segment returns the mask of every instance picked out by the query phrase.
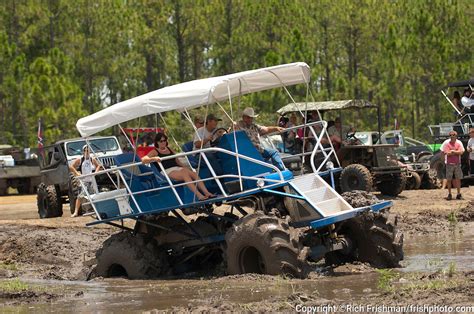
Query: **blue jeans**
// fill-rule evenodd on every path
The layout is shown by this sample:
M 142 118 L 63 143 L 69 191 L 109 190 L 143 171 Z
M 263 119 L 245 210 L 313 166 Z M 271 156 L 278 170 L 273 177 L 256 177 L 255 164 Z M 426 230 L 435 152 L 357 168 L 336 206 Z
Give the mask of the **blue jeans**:
M 277 167 L 278 169 L 282 171 L 285 170 L 285 166 L 277 150 L 270 148 L 264 148 L 263 152 L 262 153 L 263 158 L 267 159 L 271 159 L 271 163 Z

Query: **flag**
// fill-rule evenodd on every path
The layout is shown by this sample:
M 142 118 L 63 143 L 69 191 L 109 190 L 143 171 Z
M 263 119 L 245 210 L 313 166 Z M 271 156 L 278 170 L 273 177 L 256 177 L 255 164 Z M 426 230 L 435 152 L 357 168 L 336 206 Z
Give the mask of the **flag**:
M 38 120 L 38 127 L 37 138 L 38 148 L 38 152 L 42 152 L 43 146 L 43 135 L 41 119 L 40 117 Z

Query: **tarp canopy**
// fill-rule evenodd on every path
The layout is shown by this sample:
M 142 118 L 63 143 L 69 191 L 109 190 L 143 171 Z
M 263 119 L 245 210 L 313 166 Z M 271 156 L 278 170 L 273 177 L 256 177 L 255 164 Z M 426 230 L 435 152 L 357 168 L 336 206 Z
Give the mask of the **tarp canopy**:
M 370 108 L 377 107 L 377 105 L 373 104 L 368 101 L 364 100 L 343 100 L 339 101 L 329 101 L 319 102 L 295 103 L 291 103 L 281 108 L 277 111 L 280 115 L 284 115 L 291 112 L 304 112 L 305 110 L 309 111 L 313 111 L 317 110 L 322 111 L 338 110 L 356 108 Z
M 472 78 L 472 79 L 450 83 L 446 86 L 449 87 L 469 87 L 469 85 L 474 86 L 474 78 Z
M 167 87 L 115 104 L 89 116 L 79 119 L 76 126 L 82 136 L 86 137 L 123 122 L 143 116 L 175 110 L 182 111 L 205 105 L 227 100 L 229 96 L 233 97 L 283 86 L 289 86 L 302 83 L 310 83 L 310 68 L 306 63 L 297 62 L 227 75 L 223 76 L 191 81 Z

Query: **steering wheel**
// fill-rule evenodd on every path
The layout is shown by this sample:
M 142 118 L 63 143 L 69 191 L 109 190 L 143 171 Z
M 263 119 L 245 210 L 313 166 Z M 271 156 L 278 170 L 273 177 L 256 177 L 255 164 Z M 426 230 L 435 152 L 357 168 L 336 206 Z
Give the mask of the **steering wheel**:
M 363 143 L 355 136 L 356 132 L 357 131 L 353 131 L 351 132 L 347 132 L 346 137 L 347 138 L 343 141 L 345 145 L 360 145 Z
M 219 128 L 218 128 L 212 132 L 212 139 L 210 143 L 211 147 L 217 146 L 221 138 L 224 134 L 228 133 L 228 130 L 222 127 L 221 127 Z

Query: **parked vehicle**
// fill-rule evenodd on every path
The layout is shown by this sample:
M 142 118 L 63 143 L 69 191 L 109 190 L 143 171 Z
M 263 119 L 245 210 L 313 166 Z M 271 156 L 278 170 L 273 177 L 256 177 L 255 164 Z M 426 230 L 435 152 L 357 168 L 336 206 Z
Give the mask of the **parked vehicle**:
M 30 156 L 26 156 L 24 152 L 10 145 L 0 145 L 0 196 L 6 195 L 9 187 L 17 190 L 21 194 L 34 194 L 35 191 L 40 181 L 40 175 L 39 171 L 38 160 Z
M 355 137 L 364 145 L 385 144 L 396 144 L 399 146 L 394 150 L 400 163 L 402 163 L 407 169 L 407 181 L 405 187 L 407 190 L 423 188 L 424 189 L 431 189 L 438 188 L 441 182 L 437 179 L 437 175 L 436 171 L 430 170 L 430 159 L 432 158 L 433 154 L 429 146 L 420 141 L 404 136 L 403 130 L 392 130 L 382 133 L 379 138 L 379 133 L 375 131 L 359 132 L 355 132 Z
M 406 180 L 406 171 L 405 167 L 399 165 L 395 150 L 398 148 L 398 144 L 382 144 L 368 141 L 364 144 L 351 133 L 346 142 L 345 140 L 337 151 L 337 155 L 333 155 L 333 160 L 341 164 L 343 170 L 339 177 L 340 187 L 343 192 L 357 190 L 371 191 L 377 189 L 385 195 L 396 196 L 402 192 L 405 186 Z M 301 110 L 316 111 L 323 115 L 327 112 L 334 111 L 350 110 L 366 108 L 379 108 L 375 105 L 365 100 L 345 100 L 343 101 L 334 101 L 303 103 L 290 104 L 278 110 L 279 115 L 285 115 Z M 372 140 L 368 136 L 367 140 Z
M 403 236 L 392 221 L 388 221 L 387 211 L 392 205 L 390 201 L 374 201 L 369 195 L 357 194 L 364 202 L 351 206 L 352 197 L 344 198 L 319 176 L 323 167 L 331 173 L 340 171 L 337 166 L 328 162 L 335 151 L 323 147 L 317 136 L 312 154 L 323 151 L 327 158 L 318 166 L 311 161 L 313 172 L 295 176 L 291 171 L 279 169 L 264 159 L 243 130 L 224 134 L 215 146 L 161 158 L 161 162 L 144 165 L 134 152 L 114 156 L 116 168 L 99 171 L 91 176 L 116 173 L 119 179 L 115 189 L 88 195 L 96 220 L 86 225 L 110 224 L 123 230 L 107 239 L 96 255 L 97 263 L 95 274 L 99 276 L 127 276 L 131 278 L 150 278 L 205 267 L 213 267 L 224 259 L 228 274 L 258 273 L 304 277 L 310 263 L 325 259 L 328 264 L 337 264 L 352 260 L 364 261 L 378 267 L 397 267 L 403 256 L 402 246 Z M 310 68 L 304 63 L 294 63 L 183 83 L 157 90 L 112 106 L 79 120 L 76 126 L 83 137 L 88 137 L 107 128 L 141 116 L 177 110 L 189 115 L 188 110 L 229 100 L 230 109 L 234 100 L 246 94 L 284 86 L 310 83 Z M 200 160 L 196 171 L 201 178 L 190 183 L 205 182 L 216 197 L 198 201 L 186 183 L 172 181 L 162 165 L 164 161 L 191 155 Z M 217 176 L 205 153 L 215 153 L 224 173 Z M 325 120 L 306 124 L 310 126 L 318 125 L 325 134 L 327 126 Z M 199 216 L 185 220 L 183 215 L 198 212 Z M 214 208 L 223 204 L 229 205 L 224 213 L 224 207 L 214 213 Z M 116 222 L 130 220 L 136 224 L 120 224 Z M 161 106 L 149 106 L 157 102 Z
M 458 115 L 454 122 L 442 122 L 438 124 L 428 126 L 434 142 L 439 147 L 445 140 L 449 138 L 449 133 L 452 129 L 458 133 L 458 138 L 463 144 L 465 148 L 469 139 L 469 129 L 474 127 L 474 108 L 460 110 L 451 100 L 448 96 L 451 92 L 461 88 L 461 95 L 462 93 L 462 89 L 470 88 L 472 90 L 474 86 L 474 79 L 468 80 L 449 83 L 441 92 L 447 101 L 450 107 Z M 472 174 L 469 173 L 469 153 L 466 151 L 461 157 L 462 164 L 461 165 L 464 178 L 463 179 L 463 185 L 472 182 Z M 430 161 L 430 165 L 432 169 L 435 169 L 438 174 L 444 169 L 444 161 L 439 150 Z
M 38 211 L 40 218 L 46 218 L 59 217 L 63 215 L 62 204 L 69 203 L 71 213 L 74 213 L 76 201 L 76 196 L 78 189 L 81 189 L 80 183 L 69 170 L 69 166 L 78 158 L 82 157 L 83 146 L 88 142 L 92 156 L 98 159 L 99 163 L 108 169 L 115 165 L 114 156 L 122 153 L 119 143 L 113 135 L 108 137 L 94 137 L 86 139 L 81 138 L 62 140 L 57 142 L 53 145 L 44 147 L 42 152 L 39 155 L 39 161 L 41 178 L 41 182 L 38 186 L 37 193 L 37 201 Z M 98 189 L 110 189 L 111 181 L 110 175 L 102 176 L 96 178 Z

